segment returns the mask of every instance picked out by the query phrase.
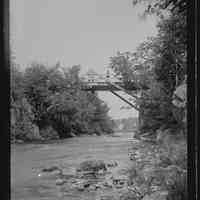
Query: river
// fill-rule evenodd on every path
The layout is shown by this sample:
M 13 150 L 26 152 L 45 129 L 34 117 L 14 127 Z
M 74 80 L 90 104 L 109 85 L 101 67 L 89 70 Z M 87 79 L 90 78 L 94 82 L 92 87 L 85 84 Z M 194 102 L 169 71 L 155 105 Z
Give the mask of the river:
M 48 144 L 17 144 L 11 146 L 11 200 L 34 200 L 38 199 L 45 200 L 54 200 L 59 199 L 70 200 L 75 199 L 79 200 L 84 199 L 95 199 L 91 196 L 87 196 L 86 193 L 84 198 L 79 195 L 72 197 L 67 196 L 63 197 L 59 195 L 58 189 L 55 184 L 53 178 L 39 177 L 38 175 L 42 168 L 55 165 L 72 172 L 82 161 L 93 159 L 98 159 L 106 161 L 117 161 L 119 168 L 125 168 L 129 165 L 128 150 L 131 146 L 133 141 L 133 133 L 117 133 L 116 137 L 108 136 L 86 136 L 70 138 L 68 139 L 55 141 Z

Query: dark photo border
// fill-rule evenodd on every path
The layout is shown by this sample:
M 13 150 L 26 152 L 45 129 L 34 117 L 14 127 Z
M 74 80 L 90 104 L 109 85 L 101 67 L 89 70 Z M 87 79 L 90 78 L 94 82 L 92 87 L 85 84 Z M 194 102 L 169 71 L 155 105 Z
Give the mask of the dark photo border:
M 188 73 L 188 82 L 187 86 L 188 96 L 188 117 L 187 115 L 188 123 L 188 199 L 197 199 L 196 191 L 197 189 L 197 185 L 196 178 L 194 178 L 197 177 L 196 171 L 197 173 L 196 166 L 196 156 L 195 149 L 197 146 L 196 140 L 197 134 L 196 123 L 194 122 L 198 122 L 195 120 L 196 112 L 196 104 L 195 100 L 196 86 L 195 76 L 196 72 L 195 57 L 195 29 L 196 29 L 195 25 L 197 25 L 196 21 L 196 17 L 197 9 L 196 4 L 197 0 L 193 1 L 190 0 L 186 3 L 188 3 L 187 17 L 187 21 L 188 49 L 187 65 Z
M 188 200 L 197 199 L 197 186 L 198 188 L 197 179 L 197 156 L 198 150 L 197 146 L 198 136 L 197 125 L 199 124 L 197 118 L 197 100 L 195 94 L 197 95 L 197 59 L 195 59 L 195 43 L 197 43 L 197 38 L 195 38 L 195 32 L 197 25 L 197 15 L 199 15 L 197 8 L 197 4 L 198 0 L 188 0 L 188 8 L 187 12 L 188 20 L 188 60 L 187 58 L 188 65 Z M 0 149 L 1 155 L 1 182 L 2 184 L 1 189 L 1 193 L 0 199 L 10 199 L 11 194 L 10 185 L 10 119 L 10 72 L 9 68 L 10 64 L 9 57 L 10 59 L 9 36 L 9 0 L 3 0 L 0 7 L 2 8 L 1 15 L 1 31 L 2 35 L 1 40 L 1 71 L 0 76 L 1 106 L 1 121 L 0 119 L 1 125 L 1 145 L 0 143 L 1 151 Z M 199 45 L 199 39 L 198 42 Z
M 1 126 L 1 134 L 0 132 L 1 137 L 0 141 L 1 165 L 0 163 L 1 169 L 1 177 L 2 181 L 1 182 L 1 186 L 0 199 L 4 200 L 10 199 L 10 122 L 10 87 L 10 73 L 9 69 L 10 64 L 9 62 L 10 58 L 9 37 L 10 30 L 9 32 L 9 0 L 4 0 L 0 2 L 1 13 L 1 29 L 0 27 L 1 33 L 1 57 L 0 55 L 1 61 L 1 67 L 0 78 L 1 104 L 0 102 L 1 107 L 0 109 L 1 113 L 0 118 Z

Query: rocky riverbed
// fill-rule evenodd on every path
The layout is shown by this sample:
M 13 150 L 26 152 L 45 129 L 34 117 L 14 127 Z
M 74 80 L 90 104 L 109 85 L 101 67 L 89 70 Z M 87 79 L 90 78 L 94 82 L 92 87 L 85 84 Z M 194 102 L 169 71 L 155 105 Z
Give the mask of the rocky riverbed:
M 13 200 L 26 199 L 26 200 L 45 199 L 53 200 L 58 199 L 81 200 L 85 199 L 90 200 L 94 200 L 105 194 L 104 190 L 107 190 L 108 195 L 113 196 L 113 192 L 108 185 L 112 184 L 111 176 L 118 176 L 118 172 L 123 173 L 123 169 L 127 169 L 132 161 L 129 158 L 128 152 L 135 141 L 133 138 L 133 133 L 118 133 L 117 137 L 107 136 L 89 136 L 72 138 L 65 140 L 52 142 L 51 144 L 26 144 L 12 145 L 11 152 L 11 196 Z M 80 172 L 78 175 L 77 168 L 85 161 L 90 161 L 92 160 L 102 160 L 106 165 L 107 169 L 104 173 L 103 169 L 99 171 L 96 180 L 92 178 L 94 180 L 88 179 L 93 184 L 82 183 L 86 180 L 80 177 Z M 61 176 L 61 169 L 64 176 Z M 84 190 L 80 188 L 84 186 Z M 51 167 L 50 171 L 47 170 Z
M 12 199 L 26 199 L 30 200 L 37 199 L 89 200 L 166 200 L 170 190 L 178 198 L 185 199 L 186 184 L 186 179 L 187 171 L 183 164 L 187 156 L 185 149 L 185 143 L 180 144 L 180 138 L 178 143 L 171 144 L 174 139 L 170 142 L 171 148 L 168 140 L 167 145 L 142 140 L 134 139 L 132 134 L 125 133 L 114 136 L 89 136 L 77 138 L 73 138 L 55 143 L 42 145 L 18 145 L 12 147 L 12 164 L 11 169 Z

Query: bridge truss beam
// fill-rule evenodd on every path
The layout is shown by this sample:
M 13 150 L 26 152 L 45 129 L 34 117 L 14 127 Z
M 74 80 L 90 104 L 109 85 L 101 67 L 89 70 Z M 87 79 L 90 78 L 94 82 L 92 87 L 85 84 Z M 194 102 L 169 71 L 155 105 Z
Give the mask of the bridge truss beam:
M 139 111 L 139 108 L 135 105 L 130 102 L 121 96 L 117 93 L 111 90 L 110 91 L 111 93 L 118 97 L 129 105 L 135 109 Z
M 123 97 L 114 91 L 122 91 L 126 94 L 127 94 L 136 100 L 140 100 L 142 98 L 137 95 L 132 93 L 131 91 L 136 91 L 137 94 L 138 90 L 143 91 L 149 89 L 147 86 L 139 86 L 137 82 L 129 82 L 131 83 L 127 85 L 122 82 L 113 82 L 109 80 L 109 79 L 97 74 L 94 74 L 99 78 L 102 80 L 104 80 L 104 82 L 93 81 L 88 84 L 83 90 L 88 91 L 93 91 L 91 92 L 98 91 L 109 91 L 116 96 L 135 109 L 139 111 L 140 111 L 139 107 Z

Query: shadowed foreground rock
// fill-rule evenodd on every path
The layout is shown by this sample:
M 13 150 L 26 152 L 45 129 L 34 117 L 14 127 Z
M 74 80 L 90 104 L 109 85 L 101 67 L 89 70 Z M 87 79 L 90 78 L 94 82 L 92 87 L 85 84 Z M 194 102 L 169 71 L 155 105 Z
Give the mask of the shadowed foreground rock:
M 83 173 L 85 172 L 98 173 L 100 170 L 107 171 L 106 163 L 104 161 L 100 160 L 88 160 L 90 161 L 85 161 L 81 163 L 79 167 L 77 168 L 77 172 L 81 172 Z

